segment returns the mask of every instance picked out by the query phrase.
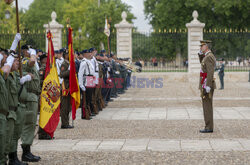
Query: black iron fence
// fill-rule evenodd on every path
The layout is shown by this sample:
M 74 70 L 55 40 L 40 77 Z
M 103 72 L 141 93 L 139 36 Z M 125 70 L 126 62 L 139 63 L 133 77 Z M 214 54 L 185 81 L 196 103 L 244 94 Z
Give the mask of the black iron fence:
M 46 38 L 46 32 L 44 31 L 22 31 L 21 34 L 22 36 L 21 45 L 28 44 L 28 45 L 32 45 L 34 48 L 43 50 L 44 52 L 46 48 L 45 44 Z M 12 46 L 11 45 L 16 33 L 13 31 L 0 31 L 0 47 L 7 49 L 8 49 Z
M 187 30 L 185 29 L 175 30 L 177 29 L 171 29 L 167 30 L 160 30 L 152 32 L 138 32 L 135 30 L 133 30 L 133 61 L 140 61 L 144 72 L 186 72 L 188 67 L 187 38 Z
M 150 32 L 139 32 L 133 29 L 132 37 L 133 55 L 132 53 L 133 62 L 140 62 L 142 65 L 143 71 L 148 72 L 185 72 L 188 70 L 187 29 L 177 30 L 173 29 L 161 30 Z M 224 59 L 225 67 L 225 71 L 241 71 L 245 72 L 250 70 L 250 33 L 248 29 L 242 30 L 221 29 L 219 30 L 204 30 L 203 38 L 212 41 L 212 50 L 216 57 L 218 66 L 220 60 Z M 46 35 L 46 31 L 21 31 L 22 36 L 21 45 L 26 44 L 32 45 L 35 48 L 45 51 L 46 45 L 45 46 Z M 106 37 L 103 41 L 99 41 L 96 45 L 92 44 L 88 35 L 84 36 L 80 35 L 78 32 L 74 32 L 73 35 L 74 50 L 83 50 L 92 47 L 96 47 L 99 51 L 103 48 L 107 50 L 108 46 Z M 15 35 L 15 31 L 0 31 L 0 47 L 8 49 L 10 47 Z M 110 37 L 110 42 L 111 52 L 116 53 L 116 31 L 112 30 Z M 67 39 L 66 30 L 64 30 L 62 34 L 62 46 L 67 47 Z
M 250 69 L 250 33 L 247 29 L 243 30 L 221 29 L 217 30 L 215 29 L 213 30 L 204 30 L 204 39 L 213 41 L 212 42 L 212 50 L 217 60 L 217 65 L 219 65 L 219 61 L 220 61 L 224 60 L 225 66 L 225 71 L 231 71 L 229 72 L 236 71 L 249 71 Z
M 89 34 L 83 35 L 77 31 L 73 31 L 73 44 L 74 50 L 82 51 L 83 49 L 87 49 L 93 47 L 94 47 L 99 51 L 103 49 L 108 50 L 108 39 L 103 32 L 103 34 L 101 34 L 104 39 L 100 40 L 97 42 L 93 42 L 91 36 L 87 35 Z M 109 38 L 110 44 L 111 53 L 116 53 L 116 32 L 114 28 L 111 33 Z M 68 43 L 67 36 L 68 38 L 67 30 L 65 29 L 62 34 L 62 47 L 67 47 L 67 41 Z

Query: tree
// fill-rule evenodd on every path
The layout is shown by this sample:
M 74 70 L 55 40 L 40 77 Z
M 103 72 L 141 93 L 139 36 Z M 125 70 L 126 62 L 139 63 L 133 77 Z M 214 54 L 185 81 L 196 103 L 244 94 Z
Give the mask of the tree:
M 104 34 L 105 18 L 111 19 L 111 31 L 115 30 L 114 29 L 114 24 L 121 22 L 121 13 L 125 10 L 128 14 L 128 21 L 131 22 L 135 17 L 131 14 L 130 10 L 130 6 L 126 5 L 126 4 L 121 2 L 121 0 L 105 0 L 101 1 L 100 7 L 98 7 L 98 0 L 72 0 L 64 5 L 64 25 L 66 23 L 67 18 L 71 18 L 70 19 L 71 26 L 75 29 L 76 36 L 81 36 L 82 38 L 80 45 L 76 45 L 76 48 L 88 48 L 91 46 L 98 48 L 100 47 L 100 42 L 103 42 L 107 50 L 107 38 Z M 78 33 L 78 28 L 82 29 L 82 32 Z
M 250 9 L 250 0 L 219 0 L 221 1 L 215 0 L 168 0 L 164 1 L 156 0 L 144 0 L 146 18 L 148 18 L 153 27 L 157 29 L 172 28 L 185 28 L 185 24 L 192 20 L 192 11 L 197 10 L 199 14 L 199 21 L 206 23 L 206 29 L 215 28 L 222 28 L 229 27 L 234 29 L 249 28 L 250 26 L 250 17 L 249 13 Z
M 199 18 L 198 19 L 206 24 L 205 29 L 223 29 L 222 36 L 219 34 L 211 35 L 204 33 L 204 39 L 208 39 L 213 40 L 214 53 L 219 57 L 225 54 L 229 57 L 234 58 L 237 56 L 245 57 L 250 56 L 248 52 L 240 50 L 250 50 L 248 42 L 249 38 L 246 36 L 250 33 L 239 33 L 239 29 L 244 30 L 250 28 L 250 17 L 249 13 L 250 9 L 250 0 L 207 0 L 145 0 L 144 2 L 146 18 L 149 19 L 154 29 L 168 29 L 172 28 L 181 29 L 186 28 L 184 25 L 192 20 L 192 11 L 197 10 L 199 14 Z M 168 40 L 160 42 L 158 47 L 166 47 Z M 226 32 L 224 32 L 224 28 L 228 28 Z M 177 46 L 180 42 L 175 42 Z M 230 33 L 227 32 L 231 29 Z
M 11 5 L 7 5 L 3 0 L 0 0 L 0 32 L 5 32 L 9 31 L 11 32 L 15 31 L 16 27 L 16 12 L 15 8 Z M 10 16 L 10 18 L 8 19 L 5 18 L 6 11 L 7 12 L 9 12 Z
M 57 14 L 57 20 L 58 22 L 62 22 L 63 20 L 63 8 L 62 8 L 65 3 L 69 1 L 70 0 L 34 0 L 29 7 L 29 9 L 25 11 L 24 10 L 22 15 L 21 13 L 21 20 L 20 18 L 22 30 L 23 29 L 26 30 L 44 30 L 43 25 L 49 23 L 47 22 L 51 21 L 51 14 L 54 10 Z

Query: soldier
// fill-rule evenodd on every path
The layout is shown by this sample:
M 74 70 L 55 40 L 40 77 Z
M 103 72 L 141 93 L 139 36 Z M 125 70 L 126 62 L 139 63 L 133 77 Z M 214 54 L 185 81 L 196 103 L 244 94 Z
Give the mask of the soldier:
M 86 99 L 82 101 L 85 103 L 84 105 L 86 116 L 82 116 L 82 118 L 84 118 L 88 120 L 91 119 L 89 115 L 94 116 L 94 108 L 92 103 L 93 95 L 93 91 L 96 84 L 95 85 L 94 78 L 94 68 L 90 65 L 92 65 L 90 61 L 91 59 L 91 52 L 90 54 L 88 50 L 87 52 L 84 53 L 84 58 L 81 63 L 78 75 L 80 89 L 83 91 L 83 99 Z
M 221 85 L 219 89 L 219 90 L 223 90 L 224 88 L 224 67 L 225 67 L 224 63 L 224 59 L 222 58 L 220 62 L 220 67 L 217 69 L 215 70 L 218 70 L 218 74 L 220 79 L 220 85 Z
M 98 91 L 98 96 L 97 96 L 99 101 L 98 104 L 99 110 L 103 110 L 101 109 L 105 108 L 105 105 L 102 94 L 102 89 L 104 84 L 103 81 L 103 65 L 104 59 L 100 54 L 99 56 L 97 53 L 96 58 L 98 62 L 99 74 L 99 79 L 97 87 L 98 88 L 97 91 L 98 89 L 97 93 Z
M 26 98 L 22 97 L 19 98 L 19 92 L 21 89 L 20 97 L 23 92 L 24 87 L 20 87 L 26 82 L 31 81 L 32 74 L 26 74 L 28 75 L 22 77 L 19 82 L 19 72 L 18 74 L 19 61 L 18 56 L 13 54 L 15 58 L 13 65 L 12 64 L 11 72 L 8 77 L 6 82 L 6 86 L 8 90 L 9 94 L 8 95 L 9 110 L 9 114 L 7 117 L 7 130 L 6 128 L 7 134 L 6 144 L 7 146 L 5 150 L 6 150 L 6 154 L 8 154 L 9 158 L 9 165 L 16 165 L 16 164 L 20 165 L 24 165 L 27 163 L 24 163 L 20 162 L 17 156 L 17 150 L 18 140 L 20 137 L 23 124 L 22 122 L 24 118 L 24 114 L 25 112 L 22 108 L 18 108 L 18 103 L 20 99 L 24 99 Z
M 62 94 L 61 109 L 60 113 L 61 117 L 61 129 L 70 129 L 74 128 L 73 126 L 69 125 L 69 114 L 71 111 L 71 96 L 69 90 L 69 82 L 70 68 L 69 57 L 68 50 L 65 50 L 63 54 L 64 61 L 63 62 L 61 66 L 60 73 L 60 77 L 63 78 L 62 89 Z
M 94 113 L 95 115 L 99 113 L 98 106 L 99 105 L 97 105 L 99 101 L 97 95 L 98 95 L 98 91 L 97 86 L 99 82 L 99 66 L 95 56 L 96 56 L 97 51 L 96 50 L 95 48 L 90 48 L 89 50 L 91 58 L 90 61 L 92 65 L 94 71 L 94 75 L 93 75 L 95 79 L 94 82 L 96 84 L 93 90 L 92 98 L 92 102 L 94 110 Z
M 198 53 L 201 64 L 200 79 L 199 88 L 201 92 L 204 116 L 205 124 L 205 129 L 201 130 L 200 129 L 200 133 L 212 133 L 214 128 L 213 121 L 213 97 L 214 89 L 216 89 L 216 85 L 214 79 L 214 69 L 216 64 L 216 60 L 212 52 L 211 51 L 211 41 L 201 41 L 200 40 L 201 44 L 200 52 Z
M 64 51 L 64 49 L 60 49 L 57 54 L 56 64 L 57 68 L 58 75 L 60 75 L 60 72 L 61 66 L 64 61 L 63 55 Z M 59 77 L 59 81 L 62 86 L 63 78 Z
M 117 61 L 116 63 L 117 58 L 116 56 L 111 54 L 111 59 L 112 57 L 111 63 L 113 74 L 112 73 L 113 77 L 113 80 L 114 86 L 111 90 L 111 98 L 116 98 L 118 97 L 117 92 L 117 84 L 119 80 L 119 76 L 120 72 L 119 69 Z
M 25 84 L 28 94 L 25 103 L 27 107 L 25 111 L 25 119 L 22 131 L 22 135 L 21 136 L 23 153 L 22 156 L 22 161 L 34 162 L 38 162 L 41 158 L 38 156 L 33 155 L 31 152 L 31 146 L 33 142 L 36 125 L 37 120 L 38 106 L 38 96 L 40 93 L 40 86 L 39 67 L 37 61 L 36 52 L 35 50 L 30 48 L 29 49 L 27 45 L 23 45 L 25 46 L 22 46 L 22 52 L 24 56 L 23 61 L 23 71 L 26 72 L 31 73 L 33 76 L 31 81 L 26 83 Z
M 2 49 L 0 51 L 0 147 L 0 164 L 2 165 L 6 164 L 5 148 L 6 146 L 6 130 L 7 122 L 8 108 L 8 91 L 6 87 L 6 77 L 4 72 L 3 71 L 3 67 L 6 61 L 7 57 L 7 51 L 6 51 Z M 12 63 L 10 62 L 11 66 L 13 62 Z

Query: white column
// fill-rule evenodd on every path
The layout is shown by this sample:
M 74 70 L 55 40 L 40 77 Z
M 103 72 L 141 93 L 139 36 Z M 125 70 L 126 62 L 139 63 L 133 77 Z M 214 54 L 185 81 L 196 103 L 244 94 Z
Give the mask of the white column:
M 52 34 L 53 39 L 52 37 L 52 39 L 54 47 L 54 50 L 58 50 L 62 48 L 62 30 L 64 26 L 58 23 L 56 20 L 57 15 L 56 14 L 54 10 L 51 15 L 51 17 L 52 21 L 48 23 L 50 24 L 48 25 L 49 24 L 44 24 L 44 26 L 43 26 L 46 30 L 46 34 L 47 36 L 47 33 L 49 29 L 49 27 Z M 46 51 L 47 52 L 48 50 L 48 41 L 46 36 Z
M 193 13 L 193 19 L 191 22 L 186 24 L 186 26 L 188 29 L 188 72 L 191 73 L 196 73 L 200 71 L 200 64 L 199 60 L 198 55 L 197 55 L 200 49 L 200 40 L 203 40 L 203 29 L 205 26 L 205 24 L 200 22 L 201 21 L 197 20 L 198 16 L 198 12 L 195 10 Z
M 120 58 L 131 58 L 132 60 L 132 31 L 133 25 L 127 22 L 126 17 L 127 19 L 127 15 L 126 12 L 123 12 L 122 15 L 122 20 L 119 24 L 115 24 L 116 29 L 117 33 L 117 57 Z

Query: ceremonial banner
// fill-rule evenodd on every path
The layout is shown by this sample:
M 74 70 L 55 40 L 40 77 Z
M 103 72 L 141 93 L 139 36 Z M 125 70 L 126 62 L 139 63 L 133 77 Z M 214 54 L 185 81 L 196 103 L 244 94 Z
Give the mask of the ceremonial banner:
M 76 116 L 76 109 L 79 107 L 80 103 L 80 91 L 78 81 L 76 74 L 75 60 L 73 48 L 73 42 L 72 29 L 70 26 L 68 29 L 68 42 L 69 56 L 70 68 L 69 85 L 69 89 L 71 97 L 72 113 L 72 119 L 75 120 Z
M 41 103 L 40 110 L 40 115 L 39 126 L 47 133 L 52 137 L 53 137 L 55 131 L 58 125 L 60 117 L 60 85 L 57 70 L 55 63 L 54 51 L 51 32 L 50 31 L 47 33 L 48 43 L 48 54 L 46 66 L 45 78 L 43 82 L 43 85 L 41 94 L 40 99 Z

